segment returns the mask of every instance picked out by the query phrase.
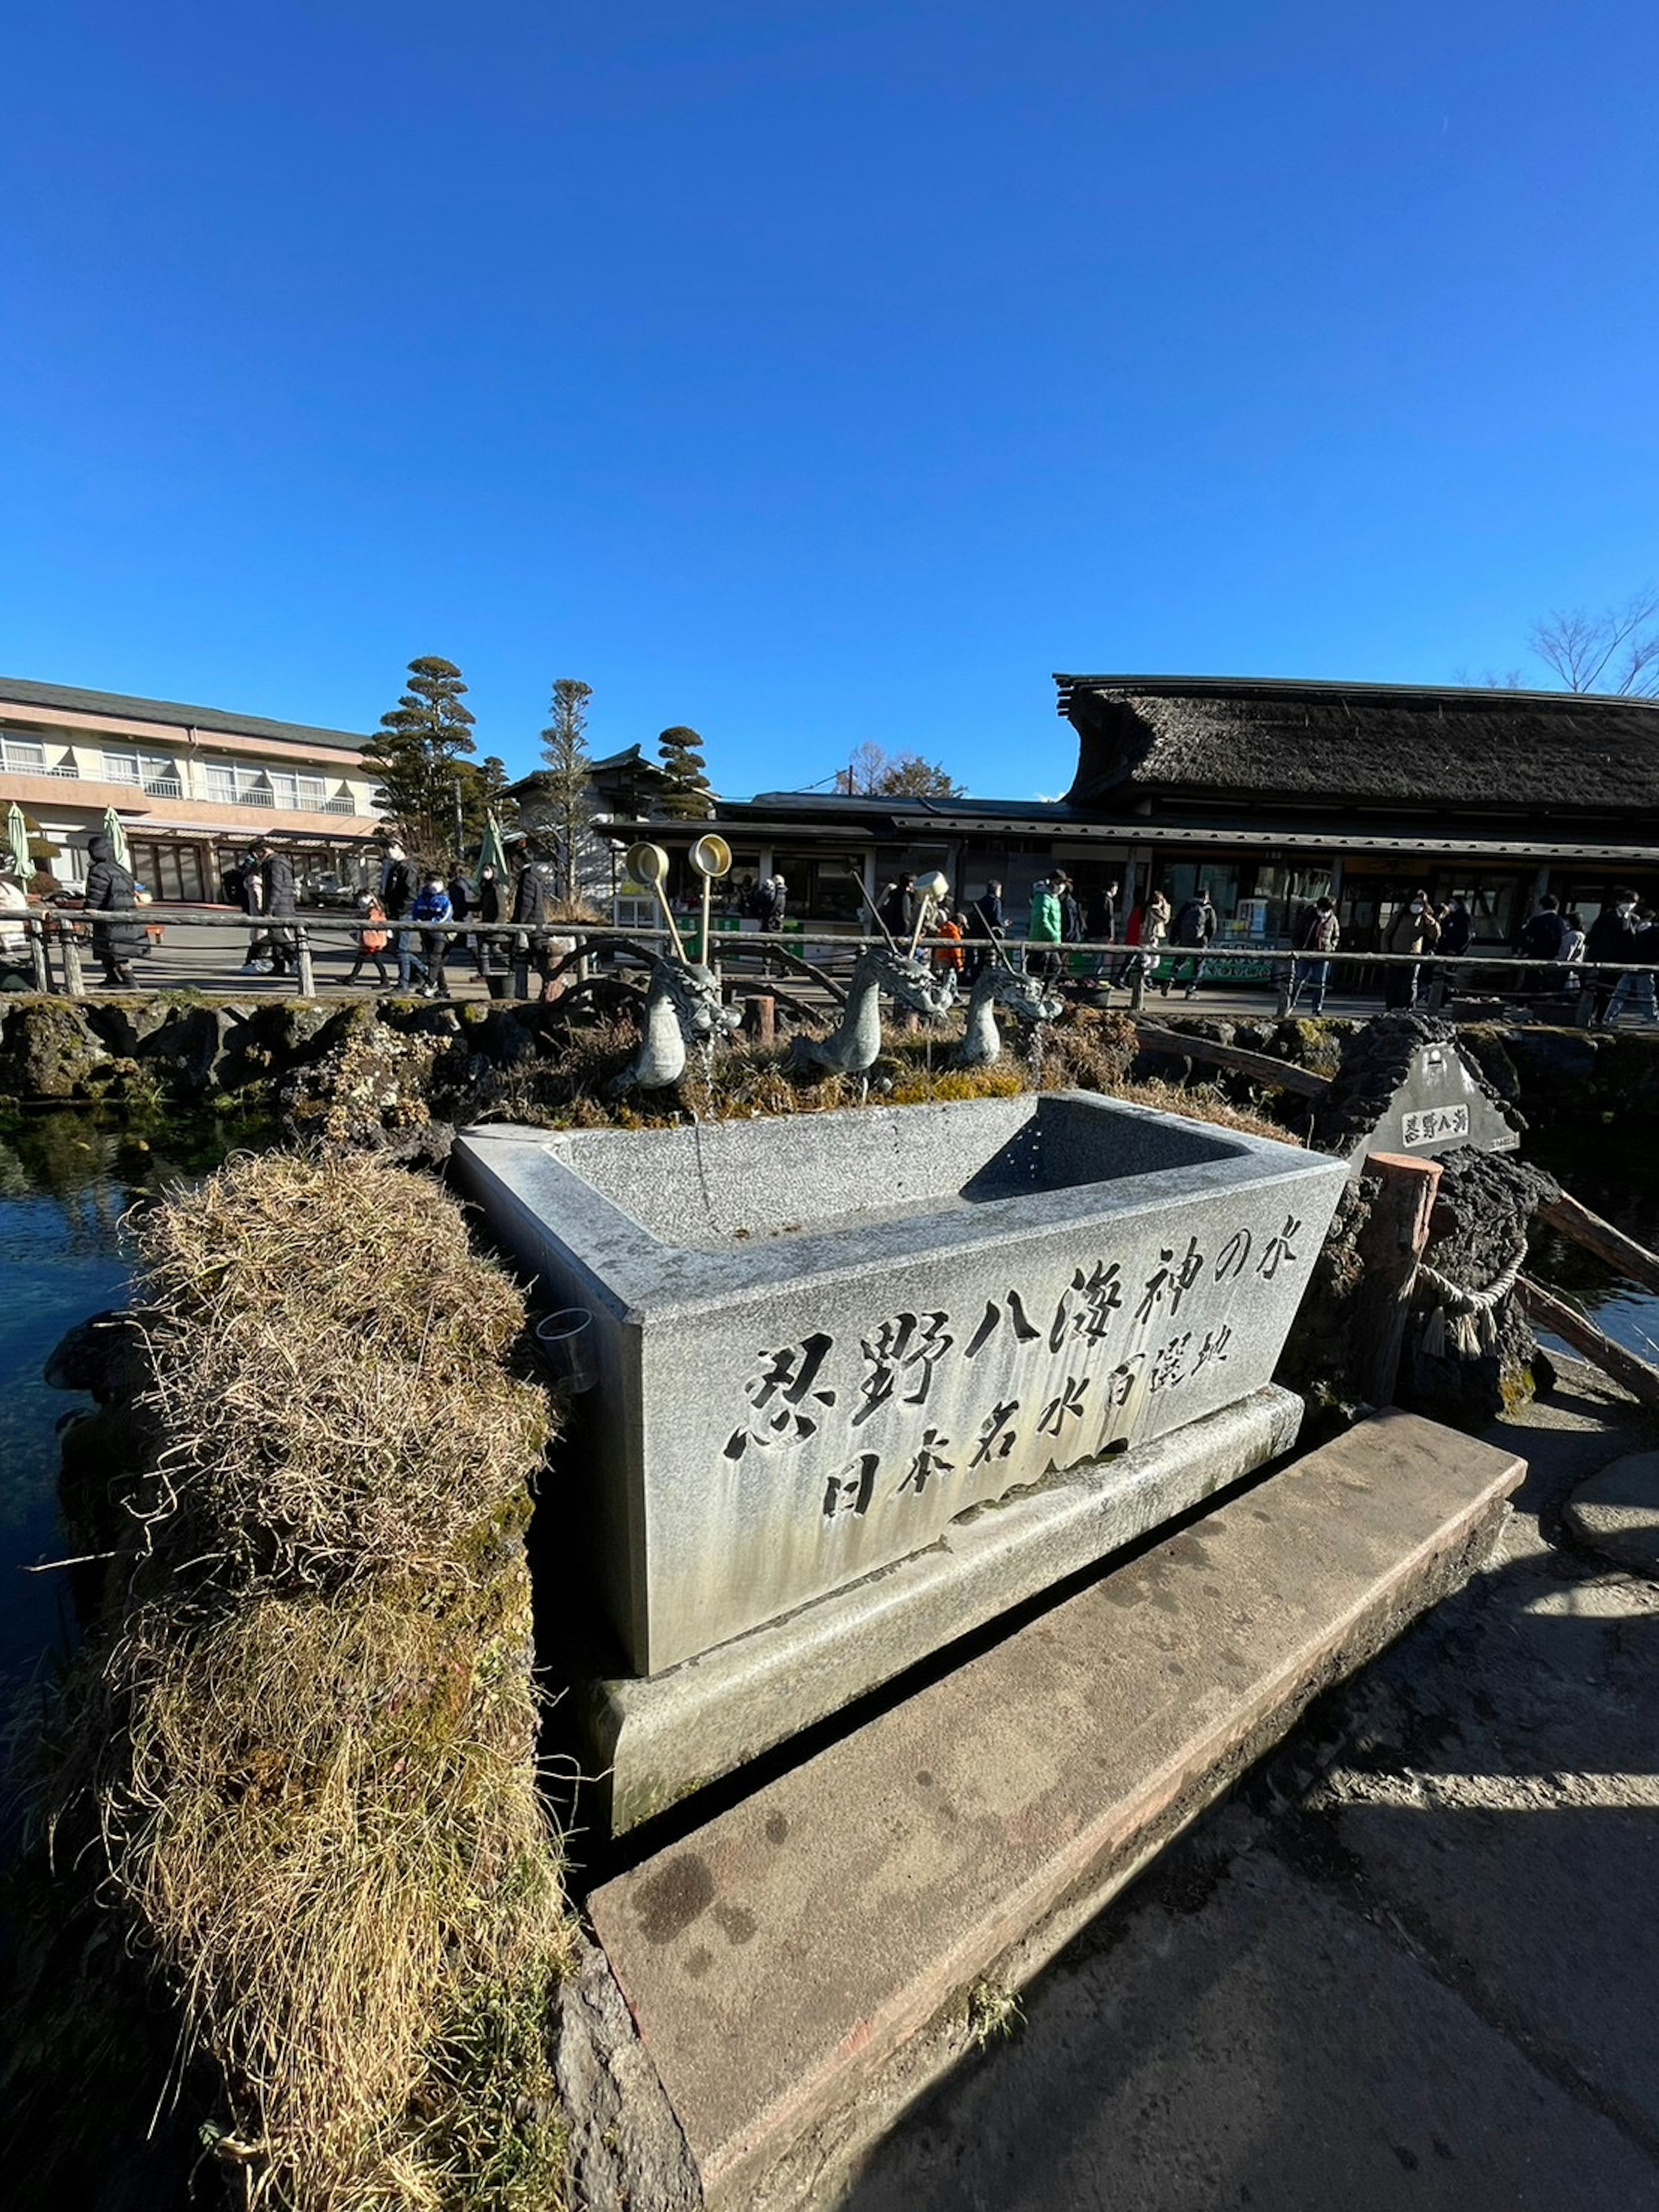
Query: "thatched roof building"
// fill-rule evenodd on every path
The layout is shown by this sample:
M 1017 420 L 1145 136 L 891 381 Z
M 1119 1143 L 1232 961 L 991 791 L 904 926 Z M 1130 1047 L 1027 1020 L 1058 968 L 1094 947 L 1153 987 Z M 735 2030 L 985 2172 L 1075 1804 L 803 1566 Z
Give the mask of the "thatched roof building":
M 714 821 L 689 827 L 650 820 L 688 893 L 683 848 L 703 828 L 718 828 L 735 851 L 734 884 L 776 869 L 789 883 L 792 916 L 856 927 L 867 910 L 862 896 L 902 872 L 940 869 L 964 900 L 995 879 L 1011 915 L 1023 915 L 1032 882 L 1062 866 L 1082 893 L 1120 885 L 1119 918 L 1153 884 L 1177 903 L 1200 882 L 1210 889 L 1227 934 L 1256 946 L 1280 943 L 1299 907 L 1328 890 L 1337 898 L 1346 945 L 1357 950 L 1379 942 L 1394 913 L 1421 886 L 1437 900 L 1464 896 L 1481 945 L 1505 945 L 1546 891 L 1592 913 L 1612 884 L 1628 882 L 1659 902 L 1659 701 L 1486 690 L 1272 680 L 1099 675 L 1058 677 L 1060 709 L 1079 734 L 1078 771 L 1064 799 L 866 797 L 779 790 L 720 804 Z M 635 777 L 638 819 L 652 818 L 653 794 Z M 608 835 L 626 838 L 629 807 L 615 804 Z
M 1449 809 L 1482 831 L 1531 819 L 1601 841 L 1650 841 L 1659 805 L 1659 701 L 1584 695 L 1275 680 L 1058 675 L 1059 708 L 1079 733 L 1079 762 L 1067 804 L 1153 818 L 1176 812 L 1274 813 L 1288 823 L 1309 811 L 1403 822 L 1413 815 L 1443 818 Z

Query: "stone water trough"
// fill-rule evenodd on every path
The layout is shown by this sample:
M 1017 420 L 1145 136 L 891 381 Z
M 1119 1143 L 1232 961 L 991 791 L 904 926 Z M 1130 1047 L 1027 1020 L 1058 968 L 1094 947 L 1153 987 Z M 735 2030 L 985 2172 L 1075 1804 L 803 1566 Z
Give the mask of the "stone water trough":
M 457 1141 L 456 1166 L 495 1240 L 556 1304 L 592 1310 L 600 1377 L 567 1480 L 593 1485 L 597 1579 L 632 1678 L 594 1686 L 595 1751 L 615 1767 L 619 1827 L 732 1765 L 1267 1459 L 1294 1441 L 1301 1406 L 1269 1381 L 1346 1176 L 1340 1160 L 1079 1091 L 613 1133 L 481 1126 Z

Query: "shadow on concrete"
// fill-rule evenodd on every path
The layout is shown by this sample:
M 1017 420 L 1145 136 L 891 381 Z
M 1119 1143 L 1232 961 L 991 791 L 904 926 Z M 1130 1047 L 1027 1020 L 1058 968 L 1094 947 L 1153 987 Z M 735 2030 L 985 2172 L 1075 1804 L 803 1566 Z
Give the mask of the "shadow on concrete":
M 1323 1699 L 1282 1749 L 1088 1928 L 1025 1995 L 1024 2027 L 962 2060 L 841 2185 L 825 2165 L 797 2201 L 871 2212 L 1200 2212 L 1237 2205 L 1285 2212 L 1393 2212 L 1402 2205 L 1478 2212 L 1659 2208 L 1659 1589 L 1600 1566 L 1559 1541 L 1559 1506 L 1575 1482 L 1642 1441 L 1629 1406 L 1567 1369 L 1553 1403 L 1489 1433 L 1532 1463 L 1493 1566 L 1345 1688 Z

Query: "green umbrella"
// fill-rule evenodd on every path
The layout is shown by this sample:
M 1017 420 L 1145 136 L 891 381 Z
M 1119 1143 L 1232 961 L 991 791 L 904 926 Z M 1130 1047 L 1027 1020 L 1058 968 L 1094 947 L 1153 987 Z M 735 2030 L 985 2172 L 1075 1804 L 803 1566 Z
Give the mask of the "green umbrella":
M 129 848 L 124 828 L 114 808 L 112 805 L 105 809 L 101 834 L 109 841 L 112 858 L 123 868 L 130 866 Z
M 7 838 L 11 854 L 19 873 L 26 881 L 32 876 L 33 869 L 27 825 L 20 805 L 14 800 L 9 806 L 7 821 Z
M 487 816 L 479 850 L 477 865 L 480 871 L 489 866 L 495 870 L 498 880 L 505 878 L 509 872 L 500 828 L 492 812 Z

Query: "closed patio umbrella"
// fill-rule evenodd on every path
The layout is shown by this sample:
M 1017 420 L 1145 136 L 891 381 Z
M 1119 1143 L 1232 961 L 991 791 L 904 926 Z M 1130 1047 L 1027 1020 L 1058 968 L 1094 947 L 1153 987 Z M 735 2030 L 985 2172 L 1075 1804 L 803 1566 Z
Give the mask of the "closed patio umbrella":
M 106 807 L 101 832 L 109 842 L 112 857 L 123 868 L 130 866 L 130 853 L 125 830 L 115 809 L 112 805 Z
M 487 816 L 479 850 L 477 864 L 480 872 L 486 866 L 494 867 L 498 879 L 504 879 L 507 872 L 507 865 L 500 828 L 492 812 Z
M 20 875 L 27 881 L 33 873 L 27 825 L 20 805 L 14 800 L 9 806 L 7 821 L 7 840 L 11 855 Z

